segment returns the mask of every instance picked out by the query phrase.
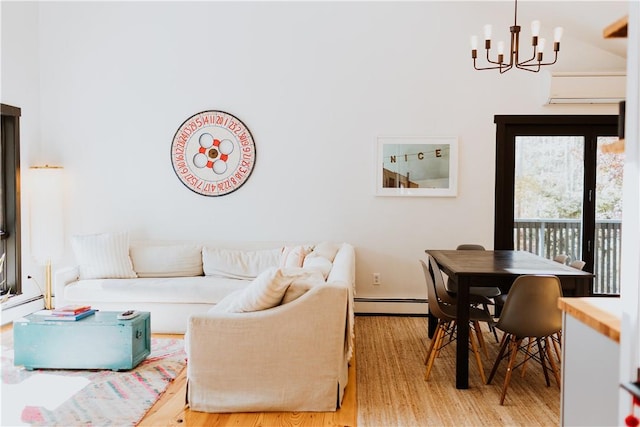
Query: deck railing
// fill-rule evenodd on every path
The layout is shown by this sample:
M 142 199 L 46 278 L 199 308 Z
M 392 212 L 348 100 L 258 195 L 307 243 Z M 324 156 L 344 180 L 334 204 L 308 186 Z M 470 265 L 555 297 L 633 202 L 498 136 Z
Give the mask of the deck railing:
M 525 250 L 547 258 L 552 258 L 559 254 L 568 254 L 572 260 L 581 259 L 582 249 L 581 221 L 569 219 L 514 219 L 514 246 L 516 250 Z M 621 220 L 597 220 L 596 225 L 595 237 L 594 270 L 595 276 L 593 294 L 620 294 L 621 226 Z

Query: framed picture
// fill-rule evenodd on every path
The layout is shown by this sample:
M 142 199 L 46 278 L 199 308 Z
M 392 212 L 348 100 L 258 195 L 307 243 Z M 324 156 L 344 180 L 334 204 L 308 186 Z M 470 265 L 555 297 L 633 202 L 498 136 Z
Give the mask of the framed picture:
M 458 145 L 457 137 L 379 137 L 377 147 L 376 182 L 376 195 L 381 196 L 453 197 L 457 195 L 457 179 Z

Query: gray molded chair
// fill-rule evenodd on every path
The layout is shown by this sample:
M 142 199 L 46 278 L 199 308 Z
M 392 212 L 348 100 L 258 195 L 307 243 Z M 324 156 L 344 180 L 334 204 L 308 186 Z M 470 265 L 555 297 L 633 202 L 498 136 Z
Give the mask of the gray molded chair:
M 469 288 L 470 298 L 471 305 L 482 305 L 485 311 L 489 312 L 488 305 L 495 305 L 502 294 L 500 288 L 496 287 L 475 287 L 473 286 Z M 484 246 L 477 244 L 461 244 L 455 249 L 460 250 L 485 250 Z M 448 291 L 453 294 L 457 294 L 457 283 L 448 278 L 446 286 Z M 498 337 L 492 327 L 492 330 L 497 343 L 498 341 Z
M 420 260 L 423 270 L 427 286 L 427 291 L 429 310 L 431 314 L 438 319 L 436 330 L 427 353 L 426 362 L 425 380 L 428 380 L 434 363 L 437 356 L 443 347 L 452 341 L 445 342 L 445 336 L 452 334 L 454 330 L 451 326 L 456 320 L 456 308 L 454 305 L 446 304 L 438 298 L 434 277 L 424 261 Z M 483 311 L 476 308 L 470 308 L 470 321 L 475 328 L 479 328 L 479 321 L 485 321 L 489 322 L 493 319 Z M 469 338 L 482 381 L 486 382 L 484 370 L 477 344 L 473 333 L 469 333 Z M 440 270 L 436 269 L 433 273 L 440 274 Z
M 549 338 L 560 331 L 562 326 L 562 316 L 558 304 L 558 299 L 562 294 L 560 281 L 556 276 L 544 275 L 525 275 L 517 277 L 511 288 L 496 327 L 505 332 L 501 342 L 500 349 L 486 384 L 490 384 L 503 358 L 508 358 L 508 364 L 503 385 L 500 404 L 503 405 L 513 370 L 532 358 L 541 364 L 547 385 L 550 386 L 548 370 L 550 368 L 555 377 L 558 387 L 560 387 L 560 380 L 557 366 L 551 354 Z M 516 357 L 518 352 L 525 352 L 525 359 L 516 365 Z M 522 343 L 527 337 L 529 342 L 537 344 L 537 351 L 532 353 L 530 343 Z
M 470 294 L 484 298 L 483 304 L 489 304 L 493 303 L 491 299 L 501 295 L 501 290 L 497 287 L 476 287 L 472 286 L 469 290 Z M 482 245 L 474 244 L 461 244 L 455 249 L 460 250 L 486 250 Z M 447 290 L 452 293 L 457 293 L 457 284 L 449 278 L 447 281 Z
M 584 270 L 583 269 L 586 264 L 584 261 L 580 260 L 574 260 L 569 263 L 569 266 L 580 270 Z
M 558 254 L 552 259 L 556 262 L 563 264 L 567 264 L 570 260 L 571 259 L 569 255 L 565 254 Z
M 429 272 L 434 281 L 436 289 L 436 294 L 439 300 L 444 303 L 453 306 L 457 306 L 457 300 L 456 295 L 449 292 L 446 288 L 443 276 L 436 261 L 432 256 L 428 255 L 428 266 Z M 474 328 L 480 347 L 483 351 L 486 357 L 489 358 L 487 346 L 484 340 L 480 326 L 480 323 L 474 325 Z M 493 326 L 495 323 L 491 314 L 485 306 L 483 311 L 485 312 L 489 329 L 495 333 Z M 482 304 L 483 298 L 474 295 L 470 296 L 471 304 L 476 305 Z

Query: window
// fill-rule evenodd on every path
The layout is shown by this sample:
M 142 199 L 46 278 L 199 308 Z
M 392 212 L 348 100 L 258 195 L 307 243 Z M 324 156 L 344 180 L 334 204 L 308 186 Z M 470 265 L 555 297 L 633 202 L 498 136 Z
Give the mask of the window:
M 0 249 L 6 258 L 2 267 L 0 280 L 3 295 L 8 290 L 15 295 L 21 293 L 20 203 L 20 145 L 19 120 L 21 113 L 20 108 L 1 104 L 0 181 L 0 238 L 1 244 Z
M 619 294 L 622 181 L 623 154 L 604 153 L 600 147 L 617 139 L 617 116 L 496 116 L 497 131 L 496 146 L 496 199 L 494 248 L 526 250 L 548 258 L 567 253 L 573 260 L 585 261 L 584 270 L 596 273 L 592 294 Z

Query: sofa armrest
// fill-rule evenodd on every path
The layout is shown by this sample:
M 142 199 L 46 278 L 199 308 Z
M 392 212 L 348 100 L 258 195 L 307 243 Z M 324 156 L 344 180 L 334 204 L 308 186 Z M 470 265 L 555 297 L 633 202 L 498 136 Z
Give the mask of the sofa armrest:
M 340 282 L 348 285 L 354 293 L 355 291 L 355 250 L 353 246 L 347 243 L 343 243 L 334 258 L 332 268 L 327 279 L 327 283 L 336 283 Z
M 76 281 L 79 280 L 79 266 L 73 266 L 71 267 L 67 267 L 57 270 L 54 275 L 54 286 L 55 306 L 60 307 L 66 305 L 66 302 L 64 298 L 64 290 L 67 285 Z
M 350 244 L 344 242 L 334 258 L 332 269 L 327 279 L 327 283 L 342 284 L 348 287 L 349 291 L 348 307 L 347 308 L 348 316 L 345 334 L 347 338 L 344 343 L 347 360 L 351 360 L 353 353 L 355 338 L 355 319 L 354 306 L 355 284 L 355 248 Z
M 295 301 L 266 310 L 246 313 L 211 313 L 191 316 L 185 341 L 187 356 L 188 400 L 193 410 L 211 412 L 272 411 L 334 411 L 346 384 L 347 363 L 344 352 L 345 333 L 349 290 L 344 286 L 327 284 L 313 288 Z

